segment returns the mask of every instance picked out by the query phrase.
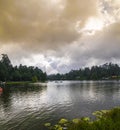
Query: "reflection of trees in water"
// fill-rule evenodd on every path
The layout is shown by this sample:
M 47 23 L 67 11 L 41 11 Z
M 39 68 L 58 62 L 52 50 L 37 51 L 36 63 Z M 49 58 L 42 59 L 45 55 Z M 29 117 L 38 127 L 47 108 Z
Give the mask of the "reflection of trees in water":
M 109 82 L 96 82 L 94 85 L 93 83 L 93 87 L 94 91 L 98 91 L 99 93 L 103 93 L 105 95 L 112 96 L 118 92 L 119 90 L 120 92 L 120 82 L 114 81 L 116 82 L 112 81 L 107 81 Z
M 10 87 L 11 91 L 11 93 L 27 93 L 30 92 L 28 93 L 32 92 L 30 93 L 35 92 L 40 92 L 46 89 L 47 86 L 33 85 L 27 85 L 25 86 L 18 86 Z
M 97 98 L 98 100 L 103 99 L 101 100 L 105 99 L 104 100 L 110 99 L 108 100 L 113 100 L 114 96 L 119 92 L 120 92 L 120 82 L 114 81 L 82 81 L 78 83 L 72 83 L 68 85 L 70 87 L 71 91 L 71 95 L 75 96 L 75 99 L 77 95 L 82 98 L 82 97 L 87 98 L 87 97 L 92 98 Z M 75 93 L 74 95 L 72 94 Z
M 11 95 L 10 88 L 8 88 L 5 87 L 4 86 L 3 91 L 1 95 L 1 99 L 3 106 L 5 109 L 11 105 Z
M 120 91 L 120 82 L 114 81 L 116 82 L 110 81 L 112 82 L 108 81 L 110 82 L 98 81 L 85 81 L 87 82 L 79 83 L 79 85 L 77 84 L 73 84 L 69 85 L 72 87 L 70 88 L 76 89 L 80 89 L 84 91 L 85 90 L 89 91 L 90 90 L 92 89 L 95 93 L 96 91 L 99 92 L 103 92 L 103 93 L 108 95 L 109 94 L 113 94 L 119 91 Z
M 40 100 L 36 99 L 40 97 L 35 95 L 38 95 L 44 91 L 46 91 L 47 86 L 33 85 L 28 86 L 28 85 L 26 86 L 5 86 L 3 92 L 3 93 L 0 97 L 0 112 L 3 112 L 3 116 L 2 114 L 0 117 L 1 118 L 5 119 L 5 124 L 2 124 L 2 122 L 0 122 L 0 130 L 3 129 L 7 129 L 5 130 L 12 129 L 16 129 L 16 130 L 21 128 L 22 129 L 27 129 L 34 126 L 33 124 L 37 124 L 36 123 L 38 120 L 37 118 L 36 120 L 36 112 L 34 108 L 36 107 L 40 107 L 41 106 L 35 104 L 38 104 L 38 103 L 36 102 Z M 33 113 L 34 111 L 35 111 L 35 113 L 33 117 Z M 41 119 L 40 121 L 39 119 L 39 123 L 40 123 Z M 37 105 L 35 107 L 34 106 L 34 105 Z M 40 127 L 40 125 L 37 126 Z M 32 103 L 31 101 L 32 99 Z M 26 109 L 27 108 L 29 109 Z
M 38 91 L 44 87 L 47 87 L 47 85 L 41 86 L 43 85 L 37 84 L 25 84 L 21 85 L 8 85 L 7 84 L 6 89 L 9 88 L 10 88 L 11 92 L 15 91 L 13 92 L 17 91 L 15 92 L 20 91 L 22 92 L 23 90 L 23 92 L 30 91 Z
M 3 87 L 3 91 L 0 97 L 0 100 L 2 101 L 0 101 L 5 110 L 6 110 L 10 109 L 12 100 L 12 96 L 16 93 L 18 93 L 22 95 L 23 94 L 24 96 L 25 92 L 27 95 L 27 93 L 31 93 L 36 92 L 37 94 L 37 92 L 41 93 L 46 90 L 47 86 L 33 85 L 27 86 L 29 85 L 25 86 L 7 86 Z

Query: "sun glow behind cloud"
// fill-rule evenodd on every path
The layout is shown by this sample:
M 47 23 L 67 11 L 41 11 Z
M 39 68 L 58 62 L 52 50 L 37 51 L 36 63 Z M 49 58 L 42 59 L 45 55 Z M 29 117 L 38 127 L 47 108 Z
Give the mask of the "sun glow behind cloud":
M 85 31 L 95 31 L 102 30 L 104 26 L 104 22 L 100 19 L 94 18 L 90 18 L 86 24 L 84 28 Z
M 20 63 L 30 65 L 34 65 L 40 67 L 45 70 L 49 73 L 66 72 L 72 69 L 92 64 L 96 64 L 105 62 L 110 61 L 112 56 L 112 60 L 117 58 L 120 56 L 118 50 L 120 41 L 119 37 L 120 31 L 119 25 L 120 21 L 120 0 L 57 0 L 28 0 L 0 0 L 0 15 L 1 13 L 0 22 L 0 53 L 7 53 L 14 64 L 15 65 Z M 55 53 L 47 53 L 52 50 Z

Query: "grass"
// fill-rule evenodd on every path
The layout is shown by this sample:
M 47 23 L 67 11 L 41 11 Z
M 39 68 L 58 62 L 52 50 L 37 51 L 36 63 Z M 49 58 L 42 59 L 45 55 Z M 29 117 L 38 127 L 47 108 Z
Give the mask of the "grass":
M 11 82 L 7 82 L 4 84 L 9 85 L 22 85 L 32 83 L 29 81 L 21 81 L 19 82 L 13 81 Z
M 90 120 L 90 118 L 86 117 L 87 118 L 75 119 L 71 120 L 73 121 L 69 121 L 65 119 L 61 119 L 57 124 L 53 126 L 51 126 L 50 122 L 48 126 L 48 123 L 45 124 L 46 127 L 48 127 L 48 129 L 53 130 L 120 130 L 120 108 L 118 107 L 116 108 L 115 108 L 111 110 L 107 110 L 97 111 L 92 114 L 96 116 L 96 119 L 94 120 Z

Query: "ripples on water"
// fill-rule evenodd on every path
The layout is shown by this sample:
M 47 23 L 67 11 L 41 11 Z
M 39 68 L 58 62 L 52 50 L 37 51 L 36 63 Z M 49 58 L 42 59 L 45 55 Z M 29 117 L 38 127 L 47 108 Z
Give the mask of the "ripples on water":
M 120 82 L 118 81 L 62 81 L 64 82 L 59 81 L 57 82 L 49 82 L 45 84 L 42 84 L 38 83 L 33 85 L 27 86 L 8 86 L 4 87 L 4 91 L 3 92 L 0 96 L 0 130 L 44 130 L 46 129 L 42 126 L 46 122 L 50 122 L 55 123 L 61 118 L 65 118 L 70 119 L 85 116 L 91 116 L 92 112 L 98 110 L 111 108 L 115 106 L 119 106 L 120 104 Z

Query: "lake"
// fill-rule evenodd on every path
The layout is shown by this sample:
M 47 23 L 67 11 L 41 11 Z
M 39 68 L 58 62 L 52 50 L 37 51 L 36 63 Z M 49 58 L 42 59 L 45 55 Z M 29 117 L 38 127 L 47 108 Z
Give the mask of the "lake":
M 120 81 L 55 81 L 57 82 L 52 81 L 54 82 L 50 82 L 43 84 L 39 83 L 27 85 L 25 86 L 8 86 L 4 87 L 3 92 L 4 93 L 0 93 L 0 130 L 45 130 L 44 123 L 49 122 L 53 124 L 55 124 L 59 119 L 64 118 L 70 119 L 77 118 L 85 116 L 89 116 L 93 119 L 92 113 L 97 110 L 108 109 L 110 109 L 116 106 L 120 106 Z

